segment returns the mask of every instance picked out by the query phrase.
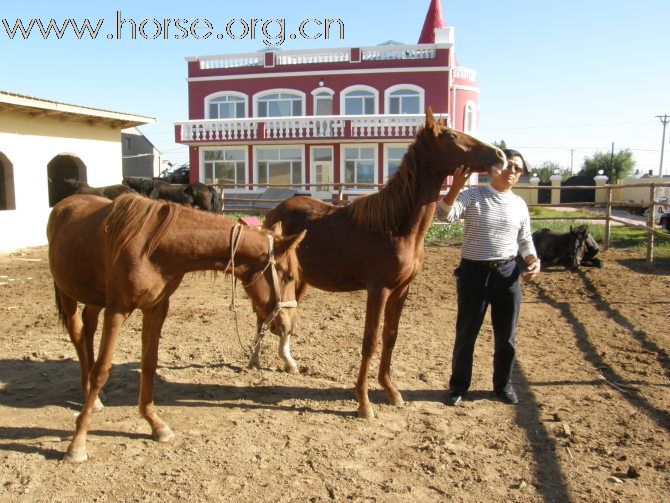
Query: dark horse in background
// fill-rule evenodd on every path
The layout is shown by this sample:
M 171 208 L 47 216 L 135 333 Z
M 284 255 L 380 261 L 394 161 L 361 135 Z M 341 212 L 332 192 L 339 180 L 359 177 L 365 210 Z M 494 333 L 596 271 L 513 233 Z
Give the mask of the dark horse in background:
M 297 293 L 299 299 L 308 284 L 329 292 L 368 291 L 361 363 L 356 386 L 359 417 L 375 417 L 368 395 L 368 370 L 379 339 L 381 319 L 383 344 L 378 379 L 392 405 L 403 405 L 403 399 L 391 379 L 390 370 L 393 349 L 396 341 L 400 316 L 412 281 L 424 261 L 424 237 L 433 220 L 440 189 L 445 178 L 459 166 L 466 165 L 479 172 L 488 171 L 494 166 L 504 166 L 506 162 L 503 152 L 464 133 L 446 127 L 442 121 L 436 122 L 429 108 L 425 123 L 405 155 L 397 172 L 379 192 L 357 199 L 348 206 L 337 207 L 307 196 L 296 196 L 281 203 L 267 214 L 264 225 L 269 227 L 281 221 L 285 233 L 308 231 L 298 251 L 302 282 Z M 259 364 L 257 351 L 250 364 Z M 283 356 L 289 355 L 288 345 Z
M 66 194 L 64 197 L 75 194 L 82 194 L 95 195 L 107 198 L 113 200 L 121 195 L 129 193 L 135 193 L 135 190 L 121 184 L 98 187 L 92 187 L 86 182 L 64 177 L 61 184 Z
M 544 265 L 562 265 L 570 269 L 576 269 L 581 265 L 593 265 L 600 268 L 600 260 L 594 257 L 598 251 L 598 245 L 596 241 L 589 233 L 586 224 L 575 227 L 571 226 L 568 232 L 553 231 L 546 228 L 537 231 L 532 234 L 533 241 L 538 255 Z
M 194 183 L 176 184 L 169 183 L 157 178 L 123 177 L 123 184 L 148 197 L 155 200 L 158 199 L 165 200 L 215 213 L 221 213 L 223 209 L 221 196 L 215 188 L 199 182 Z

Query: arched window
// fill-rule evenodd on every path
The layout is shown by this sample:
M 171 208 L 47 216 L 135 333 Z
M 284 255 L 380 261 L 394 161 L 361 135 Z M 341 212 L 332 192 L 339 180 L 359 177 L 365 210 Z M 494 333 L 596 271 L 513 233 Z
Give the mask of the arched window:
M 275 90 L 254 96 L 255 102 L 256 117 L 280 117 L 303 116 L 304 104 L 305 94 L 297 91 L 287 90 Z
M 206 115 L 208 119 L 219 119 L 242 118 L 247 117 L 247 96 L 240 93 L 227 93 L 223 94 L 219 93 L 206 97 Z
M 464 132 L 471 133 L 476 131 L 476 106 L 474 102 L 468 101 L 465 106 L 464 113 Z
M 0 152 L 0 211 L 5 210 L 12 210 L 16 209 L 15 200 L 15 193 L 13 169 L 12 163 Z
M 47 166 L 49 206 L 52 207 L 63 198 L 71 194 L 71 189 L 63 179 L 72 179 L 82 181 L 87 181 L 87 170 L 86 166 L 80 158 L 72 154 L 64 153 L 53 157 Z
M 333 100 L 334 90 L 327 88 L 319 88 L 311 92 L 314 100 L 313 105 L 313 115 L 318 115 L 320 116 L 333 114 Z
M 377 99 L 378 97 L 378 91 L 372 87 L 366 86 L 352 86 L 342 91 L 341 96 L 341 102 L 340 111 L 344 110 L 344 115 L 370 115 L 378 113 Z
M 385 105 L 386 113 L 391 114 L 421 114 L 424 108 L 424 91 L 421 87 L 409 84 L 402 84 L 387 88 L 385 95 L 386 96 Z

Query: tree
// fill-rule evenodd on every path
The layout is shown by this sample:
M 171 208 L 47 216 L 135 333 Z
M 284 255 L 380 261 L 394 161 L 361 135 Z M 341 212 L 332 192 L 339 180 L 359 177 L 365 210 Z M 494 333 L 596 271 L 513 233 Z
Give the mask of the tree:
M 494 141 L 493 140 L 492 145 L 502 150 L 506 149 L 507 147 L 506 143 L 504 139 L 499 140 L 501 141 Z
M 631 150 L 626 149 L 618 151 L 614 156 L 609 152 L 596 152 L 592 157 L 584 159 L 584 164 L 579 174 L 592 178 L 598 175 L 600 171 L 609 178 L 608 182 L 614 184 L 632 173 L 635 165 Z
M 530 173 L 535 173 L 540 178 L 540 182 L 544 184 L 550 184 L 550 177 L 555 174 L 561 175 L 561 179 L 565 180 L 573 175 L 570 169 L 559 165 L 558 163 L 551 161 L 544 161 L 544 162 L 532 168 Z

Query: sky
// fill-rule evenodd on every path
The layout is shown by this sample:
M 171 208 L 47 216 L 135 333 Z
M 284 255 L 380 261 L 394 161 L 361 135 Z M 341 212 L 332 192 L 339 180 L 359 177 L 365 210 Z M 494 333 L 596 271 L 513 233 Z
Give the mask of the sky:
M 532 166 L 550 161 L 577 172 L 585 157 L 599 151 L 630 149 L 641 173 L 659 172 L 663 128 L 657 116 L 670 115 L 670 37 L 667 33 L 670 3 L 663 0 L 638 0 L 634 2 L 590 0 L 552 2 L 541 0 L 440 0 L 446 23 L 455 30 L 455 51 L 461 65 L 476 71 L 480 91 L 480 138 L 489 142 L 502 140 L 523 153 Z M 253 2 L 146 0 L 101 0 L 85 2 L 68 0 L 26 0 L 0 3 L 0 90 L 63 102 L 154 117 L 157 122 L 140 128 L 166 159 L 178 165 L 187 161 L 187 147 L 174 143 L 174 122 L 188 120 L 186 56 L 250 53 L 266 47 L 262 33 L 242 38 L 242 20 L 284 20 L 286 33 L 294 32 L 303 19 L 341 19 L 345 36 L 326 39 L 287 39 L 279 46 L 285 50 L 372 46 L 389 40 L 416 44 L 431 0 L 339 0 L 334 2 L 257 0 Z M 26 40 L 17 33 L 12 40 L 7 33 L 19 18 L 26 27 L 33 17 L 47 23 L 53 18 L 60 25 L 66 20 L 102 22 L 98 36 L 77 39 L 70 30 L 60 39 L 43 39 L 36 27 Z M 170 23 L 169 39 L 151 37 L 158 33 L 156 25 L 165 26 L 165 19 L 186 18 L 186 27 L 197 20 L 208 20 L 222 36 L 204 39 L 206 28 L 185 36 Z M 116 36 L 117 17 L 145 23 L 145 38 L 132 39 L 127 23 L 118 40 Z M 670 125 L 666 133 L 663 174 L 670 174 Z M 277 21 L 267 25 L 271 35 L 277 34 Z M 232 37 L 225 34 L 229 24 Z

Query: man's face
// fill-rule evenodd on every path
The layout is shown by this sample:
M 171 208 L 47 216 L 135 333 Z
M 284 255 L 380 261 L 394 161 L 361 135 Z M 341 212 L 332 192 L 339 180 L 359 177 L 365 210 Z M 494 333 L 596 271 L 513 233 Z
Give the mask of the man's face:
M 512 187 L 517 183 L 524 170 L 523 166 L 524 166 L 523 160 L 518 156 L 511 156 L 507 158 L 508 163 L 506 169 L 498 169 L 492 170 L 492 184 L 502 187 Z

